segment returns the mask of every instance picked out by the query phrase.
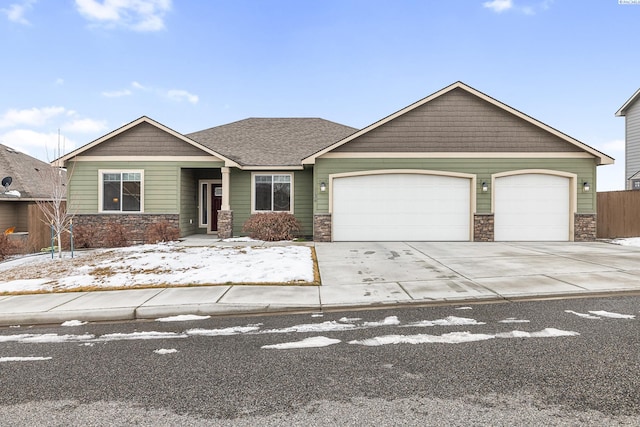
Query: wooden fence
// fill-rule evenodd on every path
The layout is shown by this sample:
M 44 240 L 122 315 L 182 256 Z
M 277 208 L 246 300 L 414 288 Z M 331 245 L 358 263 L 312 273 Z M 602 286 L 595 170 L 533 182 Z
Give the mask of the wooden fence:
M 640 237 L 640 191 L 636 190 L 629 190 L 625 191 L 597 192 L 597 238 L 605 238 Z
M 29 203 L 27 210 L 27 221 L 28 223 L 27 228 L 29 233 L 28 244 L 31 250 L 38 251 L 43 248 L 50 247 L 51 245 L 51 230 L 50 226 L 41 210 L 36 203 Z

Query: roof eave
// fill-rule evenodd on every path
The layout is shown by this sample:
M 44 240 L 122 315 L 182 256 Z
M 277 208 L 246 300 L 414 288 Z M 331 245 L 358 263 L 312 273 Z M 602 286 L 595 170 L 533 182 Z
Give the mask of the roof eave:
M 640 98 L 640 87 L 618 110 L 615 114 L 616 117 L 626 116 L 626 110 L 636 101 Z

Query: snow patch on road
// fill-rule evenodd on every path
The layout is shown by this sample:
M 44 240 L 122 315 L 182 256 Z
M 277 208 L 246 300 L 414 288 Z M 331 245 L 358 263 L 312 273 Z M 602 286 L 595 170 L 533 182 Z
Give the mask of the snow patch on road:
M 456 326 L 479 325 L 484 325 L 484 322 L 479 322 L 475 319 L 452 316 L 447 317 L 442 319 L 430 320 L 424 320 L 416 322 L 408 323 L 402 327 L 421 327 L 444 326 Z
M 531 321 L 524 319 L 519 319 L 511 317 L 510 318 L 504 319 L 499 321 L 499 323 L 528 323 Z
M 368 339 L 348 341 L 348 344 L 362 345 L 367 346 L 379 346 L 393 344 L 419 344 L 434 343 L 455 344 L 469 342 L 488 340 L 498 338 L 532 338 L 555 337 L 572 336 L 581 335 L 577 332 L 571 331 L 565 331 L 553 328 L 547 328 L 543 330 L 534 332 L 514 331 L 505 333 L 491 334 L 475 334 L 467 331 L 463 332 L 453 332 L 440 335 L 417 334 L 415 335 L 389 335 L 376 337 Z
M 51 357 L 41 357 L 33 356 L 31 357 L 0 357 L 0 363 L 5 362 L 15 362 L 34 361 L 41 361 L 50 360 L 53 358 Z
M 69 320 L 62 323 L 61 326 L 66 327 L 70 327 L 79 326 L 89 323 L 85 321 L 75 320 Z
M 225 328 L 213 329 L 206 329 L 200 328 L 190 329 L 184 332 L 188 335 L 203 336 L 228 336 L 241 334 L 255 332 L 259 330 L 262 324 L 256 324 L 252 325 L 242 326 L 237 326 Z
M 156 321 L 161 322 L 169 322 L 186 321 L 201 320 L 208 319 L 212 316 L 204 315 L 200 315 L 189 314 L 185 315 L 179 315 L 171 316 L 160 318 L 155 319 Z
M 590 311 L 588 312 L 594 315 L 608 318 L 623 319 L 635 319 L 636 315 L 621 314 L 612 312 L 604 311 Z
M 294 342 L 289 342 L 263 346 L 260 348 L 267 349 L 280 349 L 278 350 L 287 349 L 312 348 L 316 348 L 329 346 L 342 342 L 338 339 L 334 339 L 322 336 L 312 337 L 304 339 L 300 341 Z
M 154 353 L 162 355 L 177 353 L 178 352 L 177 349 L 157 349 L 153 351 L 155 352 Z

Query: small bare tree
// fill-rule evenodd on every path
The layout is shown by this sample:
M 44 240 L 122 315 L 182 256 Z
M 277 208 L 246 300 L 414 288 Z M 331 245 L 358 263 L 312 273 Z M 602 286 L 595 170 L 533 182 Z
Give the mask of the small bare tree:
M 57 166 L 50 166 L 42 170 L 37 170 L 41 177 L 41 184 L 45 193 L 50 198 L 47 200 L 40 200 L 36 201 L 38 207 L 44 217 L 44 221 L 53 228 L 53 233 L 57 241 L 59 257 L 62 258 L 62 237 L 64 232 L 69 232 L 74 215 L 69 212 L 66 201 L 67 189 L 67 170 Z

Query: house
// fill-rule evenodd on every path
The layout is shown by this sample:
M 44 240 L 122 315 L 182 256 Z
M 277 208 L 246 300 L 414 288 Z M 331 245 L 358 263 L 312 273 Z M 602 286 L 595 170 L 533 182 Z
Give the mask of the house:
M 293 213 L 315 241 L 422 240 L 444 241 L 591 240 L 596 236 L 596 166 L 614 163 L 611 157 L 461 82 L 456 82 L 360 130 L 318 118 L 252 118 L 184 135 L 144 116 L 58 159 L 73 170 L 67 194 L 76 214 L 76 224 L 102 226 L 108 221 L 118 221 L 140 231 L 155 221 L 165 220 L 179 227 L 181 234 L 216 233 L 221 237 L 240 235 L 244 221 L 253 213 L 280 211 Z
M 628 190 L 640 190 L 640 103 L 636 102 L 640 100 L 640 88 L 624 104 L 615 114 L 618 117 L 625 117 L 625 176 L 626 182 L 624 187 Z
M 11 230 L 11 238 L 17 240 L 28 241 L 32 249 L 39 249 L 50 245 L 50 236 L 49 227 L 36 203 L 43 201 L 52 201 L 52 195 L 50 178 L 53 171 L 51 165 L 0 143 L 0 178 L 3 184 L 0 188 L 0 232 Z M 54 172 L 62 174 L 60 182 L 66 181 L 64 170 L 57 170 Z

